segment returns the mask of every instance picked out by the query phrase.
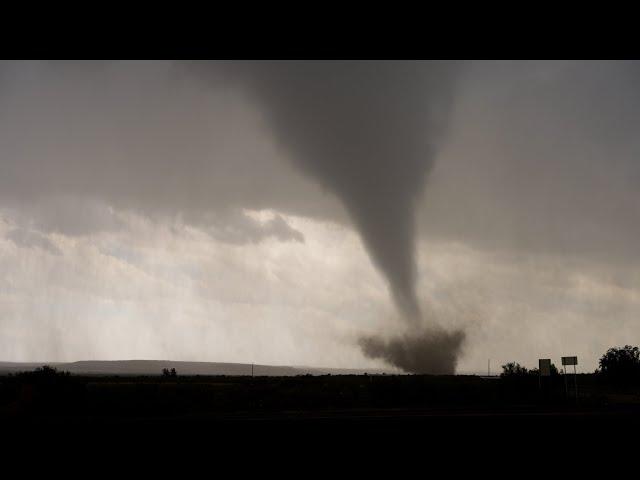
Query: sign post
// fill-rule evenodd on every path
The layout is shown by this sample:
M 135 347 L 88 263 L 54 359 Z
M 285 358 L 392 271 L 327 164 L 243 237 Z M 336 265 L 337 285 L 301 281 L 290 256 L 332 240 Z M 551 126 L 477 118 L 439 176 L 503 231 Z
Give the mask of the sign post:
M 574 365 L 574 382 L 575 392 L 576 404 L 578 399 L 577 382 L 577 375 L 576 366 L 578 363 L 577 356 L 571 356 L 567 357 L 562 357 L 562 362 L 565 378 L 565 391 L 568 398 L 568 391 L 566 375 L 567 375 L 566 366 L 570 365 Z
M 539 359 L 539 389 L 543 388 L 542 387 L 542 382 L 541 378 L 544 376 L 546 377 L 550 377 L 551 373 L 551 360 L 549 359 Z

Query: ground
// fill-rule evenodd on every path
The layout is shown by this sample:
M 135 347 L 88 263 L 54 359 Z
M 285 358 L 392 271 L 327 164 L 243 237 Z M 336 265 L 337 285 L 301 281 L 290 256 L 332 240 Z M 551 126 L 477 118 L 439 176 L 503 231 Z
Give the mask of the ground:
M 343 452 L 396 454 L 475 455 L 493 459 L 505 455 L 537 456 L 541 450 L 555 452 L 571 451 L 601 453 L 608 448 L 621 452 L 634 445 L 640 422 L 640 389 L 610 385 L 593 375 L 578 375 L 578 401 L 574 389 L 559 376 L 540 384 L 536 377 L 505 379 L 470 376 L 372 375 L 340 375 L 277 377 L 126 377 L 56 375 L 49 378 L 16 375 L 0 377 L 0 413 L 6 439 L 29 443 L 34 439 L 52 446 L 65 439 L 66 451 L 90 449 L 95 453 L 115 446 L 138 452 L 227 452 L 287 458 L 304 454 L 333 455 Z

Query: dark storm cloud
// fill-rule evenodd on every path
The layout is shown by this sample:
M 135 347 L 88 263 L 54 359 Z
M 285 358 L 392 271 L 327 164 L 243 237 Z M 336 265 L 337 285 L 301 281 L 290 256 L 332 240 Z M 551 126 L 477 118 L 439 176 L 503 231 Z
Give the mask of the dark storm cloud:
M 160 213 L 199 212 L 232 208 L 269 208 L 301 215 L 345 221 L 343 209 L 332 195 L 322 195 L 317 182 L 345 204 L 372 252 L 393 250 L 379 245 L 397 235 L 398 244 L 411 244 L 411 218 L 401 206 L 418 201 L 421 230 L 432 236 L 490 249 L 517 248 L 523 251 L 580 256 L 624 263 L 639 258 L 636 240 L 640 234 L 638 183 L 640 179 L 640 70 L 638 62 L 474 62 L 457 75 L 453 114 L 449 115 L 449 66 L 401 62 L 276 64 L 268 62 L 223 63 L 121 62 L 5 62 L 0 64 L 0 202 L 3 207 L 30 208 L 47 230 L 90 231 L 105 221 L 102 215 L 63 214 L 86 199 L 121 208 Z M 374 256 L 380 267 L 407 284 L 412 263 L 387 253 Z M 62 208 L 52 198 L 75 195 L 75 199 Z M 449 126 L 444 146 L 439 125 Z M 193 70 L 210 71 L 204 82 Z M 390 217 L 398 228 L 382 227 Z M 346 155 L 370 160 L 344 161 Z M 358 162 L 372 163 L 366 172 Z M 427 189 L 422 189 L 431 163 Z M 383 201 L 393 194 L 398 203 Z M 275 132 L 280 148 L 270 140 Z M 287 167 L 292 161 L 299 172 Z
M 233 208 L 273 209 L 321 218 L 340 218 L 343 214 L 340 205 L 287 165 L 268 128 L 262 124 L 255 107 L 240 95 L 237 89 L 211 89 L 180 64 L 172 62 L 92 62 L 88 64 L 45 62 L 4 62 L 0 67 L 4 74 L 0 83 L 0 142 L 2 156 L 0 162 L 0 205 L 38 216 L 38 222 L 51 220 L 46 228 L 71 234 L 103 229 L 105 221 L 110 222 L 103 213 L 85 214 L 91 209 L 107 206 L 154 215 L 199 214 Z
M 640 62 L 476 62 L 469 66 L 459 84 L 455 111 L 452 116 L 450 141 L 432 173 L 420 216 L 423 231 L 435 237 L 460 241 L 488 250 L 516 250 L 523 253 L 538 253 L 625 264 L 640 259 L 637 239 L 640 234 L 640 136 Z

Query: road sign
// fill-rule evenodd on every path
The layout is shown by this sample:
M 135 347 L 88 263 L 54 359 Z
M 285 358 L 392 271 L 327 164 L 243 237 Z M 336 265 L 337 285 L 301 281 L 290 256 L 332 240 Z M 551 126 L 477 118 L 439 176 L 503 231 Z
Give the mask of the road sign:
M 539 372 L 540 376 L 550 376 L 551 374 L 551 360 L 549 359 L 539 359 Z
M 577 356 L 571 356 L 569 357 L 562 357 L 562 362 L 564 374 L 565 382 L 565 392 L 568 398 L 567 374 L 566 367 L 568 365 L 574 365 L 574 379 L 575 393 L 576 403 L 578 402 L 577 379 L 576 370 L 576 366 L 578 363 Z

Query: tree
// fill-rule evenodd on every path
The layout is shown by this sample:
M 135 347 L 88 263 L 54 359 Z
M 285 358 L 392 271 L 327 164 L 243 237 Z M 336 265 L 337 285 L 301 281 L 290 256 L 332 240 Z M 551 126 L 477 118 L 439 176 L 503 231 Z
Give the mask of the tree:
M 600 374 L 611 380 L 626 382 L 640 381 L 640 349 L 636 346 L 626 345 L 623 347 L 614 347 L 609 349 L 599 360 Z
M 523 376 L 527 375 L 528 371 L 527 369 L 516 362 L 510 362 L 502 366 L 503 371 L 500 377 L 506 377 Z

